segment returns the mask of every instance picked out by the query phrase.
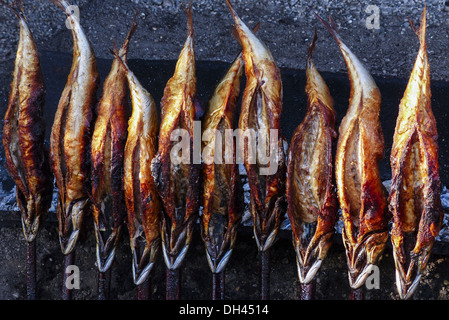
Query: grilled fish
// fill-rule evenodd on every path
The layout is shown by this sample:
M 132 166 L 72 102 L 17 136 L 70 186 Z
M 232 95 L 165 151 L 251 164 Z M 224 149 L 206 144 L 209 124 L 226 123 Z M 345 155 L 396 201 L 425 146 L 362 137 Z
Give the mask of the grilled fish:
M 72 67 L 65 87 L 59 102 L 51 132 L 50 143 L 50 156 L 52 169 L 55 177 L 58 190 L 57 216 L 59 223 L 59 235 L 62 252 L 67 255 L 73 250 L 76 244 L 85 214 L 90 211 L 90 194 L 91 190 L 90 175 L 90 150 L 91 132 L 93 125 L 93 113 L 96 102 L 96 96 L 99 80 L 94 53 L 77 17 L 72 13 L 66 0 L 50 0 L 65 12 L 71 27 L 74 42 Z
M 245 64 L 246 84 L 242 100 L 241 114 L 239 119 L 240 141 L 239 145 L 240 151 L 248 177 L 251 199 L 250 209 L 254 224 L 254 234 L 259 251 L 267 251 L 276 240 L 282 216 L 285 212 L 286 203 L 285 196 L 285 141 L 280 133 L 280 121 L 282 109 L 282 84 L 280 72 L 270 52 L 266 47 L 244 23 L 234 10 L 230 2 L 226 0 L 235 23 L 237 34 L 243 50 L 243 59 Z M 255 150 L 256 143 L 258 148 L 257 157 Z
M 440 195 L 440 186 L 436 121 L 431 108 L 430 73 L 425 37 L 426 29 L 426 8 L 424 8 L 419 29 L 415 31 L 419 39 L 420 45 L 419 52 L 406 89 L 399 106 L 399 112 L 396 125 L 391 156 L 392 181 L 389 199 L 389 208 L 393 216 L 393 225 L 391 233 L 396 270 L 396 283 L 400 298 L 407 299 L 412 296 L 418 285 L 419 281 L 428 261 L 435 238 L 438 234 L 441 227 L 443 216 Z
M 6 167 L 16 185 L 16 199 L 21 212 L 21 218 L 23 230 L 26 241 L 31 242 L 35 239 L 40 224 L 51 205 L 53 186 L 53 177 L 51 173 L 47 150 L 44 143 L 45 135 L 45 126 L 43 116 L 45 100 L 45 86 L 37 49 L 31 32 L 26 22 L 23 12 L 19 9 L 8 6 L 18 18 L 20 29 L 19 40 L 7 110 L 4 118 L 3 137 L 3 143 L 5 151 Z M 2 4 L 6 5 L 2 0 Z
M 349 271 L 350 286 L 355 289 L 363 285 L 372 268 L 377 262 L 385 247 L 388 236 L 386 209 L 387 204 L 386 193 L 379 174 L 378 165 L 384 154 L 384 141 L 379 119 L 381 100 L 381 94 L 372 77 L 360 61 L 343 42 L 337 30 L 335 23 L 330 18 L 330 24 L 318 17 L 334 37 L 338 44 L 346 64 L 351 84 L 351 90 L 348 110 L 340 125 L 336 154 L 335 169 L 339 200 L 344 224 L 343 237 Z
M 122 67 L 119 59 L 115 58 L 112 64 L 110 72 L 103 85 L 103 94 L 97 108 L 97 117 L 91 143 L 93 212 L 96 241 L 97 262 L 100 272 L 106 272 L 112 263 L 115 255 L 115 249 L 119 241 L 121 230 L 126 214 L 123 185 L 123 162 L 125 145 L 127 137 L 127 123 L 129 116 L 128 93 L 128 83 L 126 69 Z M 118 53 L 121 59 L 126 63 L 130 40 L 138 25 L 133 21 L 131 28 L 123 44 Z
M 139 286 L 147 279 L 154 265 L 160 247 L 160 215 L 161 205 L 151 172 L 151 162 L 157 152 L 157 142 L 159 127 L 159 120 L 155 101 L 149 92 L 144 88 L 135 75 L 129 68 L 127 64 L 121 57 L 120 53 L 115 52 L 115 56 L 120 62 L 125 70 L 129 86 L 132 104 L 132 113 L 128 123 L 128 134 L 124 154 L 124 175 L 123 179 L 126 205 L 128 215 L 127 222 L 133 259 L 132 267 L 134 283 Z
M 209 139 L 207 143 L 203 141 L 203 156 L 210 157 L 210 162 L 206 158 L 202 169 L 204 185 L 203 193 L 202 238 L 206 246 L 207 257 L 210 268 L 213 273 L 219 273 L 223 271 L 231 255 L 236 240 L 237 230 L 241 220 L 242 214 L 240 203 L 242 202 L 239 170 L 236 162 L 235 151 L 235 145 L 226 140 L 226 135 L 235 129 L 235 117 L 240 90 L 241 80 L 244 65 L 242 54 L 239 54 L 217 86 L 209 103 L 209 108 L 204 118 L 203 139 Z M 234 152 L 227 154 L 230 150 Z M 218 134 L 220 138 L 215 135 Z
M 286 184 L 288 207 L 287 211 L 292 228 L 293 238 L 293 245 L 296 252 L 298 273 L 300 282 L 306 284 L 312 281 L 331 245 L 337 214 L 337 198 L 333 183 L 333 145 L 337 135 L 335 130 L 336 114 L 333 107 L 334 103 L 326 84 L 316 68 L 312 59 L 312 55 L 317 39 L 316 29 L 315 34 L 309 49 L 306 65 L 306 91 L 308 98 L 308 108 L 304 120 L 295 131 L 289 148 L 287 170 L 287 186 Z
M 158 152 L 152 163 L 152 171 L 158 192 L 161 198 L 163 207 L 162 224 L 162 245 L 164 260 L 169 270 L 175 270 L 180 266 L 186 254 L 192 238 L 193 224 L 197 216 L 199 191 L 200 187 L 200 164 L 193 163 L 193 140 L 196 100 L 196 85 L 193 24 L 191 8 L 191 4 L 186 10 L 188 23 L 188 31 L 186 40 L 177 62 L 174 74 L 169 80 L 164 90 L 164 94 L 161 103 L 162 116 L 159 137 Z M 177 151 L 179 145 L 187 147 Z M 180 136 L 181 142 L 173 141 Z

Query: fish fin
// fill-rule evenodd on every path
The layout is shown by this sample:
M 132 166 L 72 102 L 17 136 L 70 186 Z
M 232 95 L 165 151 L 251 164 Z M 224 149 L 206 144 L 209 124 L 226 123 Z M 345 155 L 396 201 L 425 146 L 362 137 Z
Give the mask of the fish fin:
M 311 61 L 312 59 L 312 55 L 315 48 L 317 39 L 318 39 L 317 32 L 317 27 L 315 27 L 314 35 L 311 43 L 308 49 L 307 61 Z
M 231 28 L 231 32 L 235 39 L 238 43 L 241 47 L 242 45 L 242 43 L 240 38 L 238 34 L 238 32 L 235 26 L 236 25 L 232 25 Z
M 184 2 L 183 3 L 184 9 L 187 15 L 187 22 L 188 32 L 188 36 L 193 36 L 194 32 L 193 24 L 192 9 L 192 1 L 190 1 L 188 8 Z
M 261 25 L 261 24 L 260 20 L 253 28 L 253 32 L 256 33 L 257 33 Z
M 338 44 L 342 43 L 342 40 L 339 34 L 337 26 L 335 22 L 331 16 L 329 16 L 329 22 L 326 21 L 315 12 L 314 12 L 319 21 L 320 21 L 333 36 L 337 42 Z
M 425 43 L 426 25 L 426 15 L 427 9 L 426 5 L 425 5 L 421 15 L 420 27 L 416 28 L 413 21 L 409 17 L 408 20 L 410 25 L 414 33 L 415 33 L 419 40 L 421 44 Z
M 126 56 L 128 52 L 130 41 L 130 40 L 136 31 L 138 26 L 137 20 L 138 10 L 137 8 L 131 26 L 125 39 L 119 51 L 120 56 L 124 56 L 125 61 L 126 60 Z
M 235 16 L 236 18 L 237 14 L 234 9 L 231 2 L 229 1 L 231 0 L 225 0 L 227 5 L 229 8 L 231 12 L 231 14 L 234 18 Z
M 9 8 L 19 19 L 24 18 L 25 20 L 25 17 L 23 13 L 23 5 L 20 0 L 20 3 L 16 3 L 17 1 L 16 2 L 15 0 L 13 5 L 7 3 L 2 0 L 0 0 L 0 4 L 1 4 Z
M 119 53 L 117 49 L 117 47 L 115 41 L 113 41 L 113 49 L 110 49 L 110 51 L 114 57 L 115 58 L 116 58 L 125 69 L 125 70 L 130 71 L 129 67 L 125 61 L 121 58 Z
M 50 0 L 50 1 L 64 11 L 65 11 L 68 16 L 72 14 L 70 13 L 69 13 L 67 9 L 70 5 L 66 0 Z
M 18 11 L 23 13 L 24 11 L 23 1 L 21 0 L 14 0 L 12 6 L 18 9 Z

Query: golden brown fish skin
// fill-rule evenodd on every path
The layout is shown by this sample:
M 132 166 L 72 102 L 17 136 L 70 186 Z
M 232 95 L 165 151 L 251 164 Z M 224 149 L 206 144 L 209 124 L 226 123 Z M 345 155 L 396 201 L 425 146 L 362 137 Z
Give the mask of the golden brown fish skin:
M 127 223 L 130 239 L 130 245 L 133 256 L 133 278 L 136 285 L 142 284 L 148 277 L 154 265 L 160 245 L 160 218 L 161 204 L 151 172 L 151 162 L 157 151 L 157 143 L 159 127 L 159 120 L 156 105 L 152 96 L 142 85 L 134 74 L 129 68 L 126 62 L 120 58 L 120 53 L 114 52 L 125 70 L 129 86 L 132 105 L 132 113 L 128 123 L 128 132 L 124 154 L 124 169 L 123 180 L 126 206 L 128 214 Z
M 226 0 L 236 26 L 236 30 L 242 46 L 246 77 L 246 86 L 243 94 L 241 114 L 239 120 L 239 129 L 244 133 L 253 130 L 258 134 L 264 131 L 269 134 L 271 129 L 278 131 L 277 150 L 269 150 L 276 158 L 275 164 L 271 159 L 266 165 L 262 165 L 258 158 L 255 164 L 250 162 L 247 139 L 240 143 L 241 152 L 244 158 L 244 164 L 248 177 L 251 199 L 250 209 L 254 223 L 254 232 L 259 251 L 267 251 L 276 240 L 282 216 L 285 212 L 286 203 L 285 194 L 285 177 L 286 173 L 284 141 L 280 131 L 280 121 L 282 110 L 282 82 L 280 72 L 270 52 L 265 46 L 241 20 L 228 0 Z M 261 169 L 276 166 L 275 174 L 261 175 Z
M 161 103 L 162 117 L 159 138 L 159 147 L 158 152 L 152 164 L 152 171 L 156 184 L 157 189 L 162 200 L 163 209 L 162 224 L 162 237 L 164 260 L 168 269 L 173 270 L 180 265 L 191 241 L 194 220 L 197 216 L 200 185 L 200 164 L 193 163 L 193 136 L 195 115 L 196 91 L 195 59 L 193 43 L 193 26 L 191 4 L 186 10 L 188 21 L 188 32 L 186 40 L 177 62 L 174 74 L 166 85 Z M 171 141 L 170 137 L 173 131 L 179 129 L 185 130 L 189 134 L 190 154 L 190 162 L 177 164 L 172 163 L 170 155 L 172 148 L 177 142 Z
M 333 105 L 333 100 L 326 84 L 313 63 L 312 54 L 317 38 L 316 30 L 310 47 L 306 65 L 306 91 L 308 98 L 308 107 L 306 115 L 303 121 L 294 132 L 288 154 L 286 191 L 288 206 L 287 212 L 290 220 L 293 236 L 293 243 L 297 256 L 298 275 L 301 283 L 308 283 L 312 281 L 331 245 L 337 214 L 337 198 L 333 183 L 333 146 L 337 135 L 335 129 L 336 115 Z
M 380 91 L 369 73 L 358 59 L 342 41 L 332 20 L 330 24 L 318 17 L 335 38 L 346 63 L 351 84 L 351 91 L 348 111 L 340 124 L 336 155 L 335 170 L 339 200 L 344 224 L 343 237 L 348 263 L 350 284 L 353 289 L 360 287 L 365 281 L 371 270 L 371 265 L 375 265 L 385 247 L 388 235 L 386 212 L 386 193 L 379 175 L 378 164 L 384 154 L 384 142 L 379 117 L 381 101 Z
M 240 92 L 241 79 L 243 71 L 244 62 L 240 53 L 217 86 L 209 104 L 209 108 L 204 118 L 203 139 L 207 134 L 221 133 L 223 147 L 219 145 L 215 146 L 215 139 L 214 135 L 207 143 L 203 143 L 203 154 L 208 147 L 209 155 L 212 159 L 215 155 L 215 147 L 222 148 L 221 163 L 212 162 L 203 164 L 202 172 L 204 184 L 203 191 L 203 213 L 201 223 L 201 233 L 206 249 L 209 265 L 212 272 L 217 273 L 223 271 L 234 247 L 238 229 L 242 216 L 241 203 L 243 202 L 239 171 L 235 155 L 235 144 L 231 163 L 226 161 L 225 145 L 226 130 L 234 130 L 236 126 L 235 116 L 237 109 L 237 102 Z
M 441 227 L 443 216 L 440 195 L 440 183 L 438 157 L 438 136 L 436 122 L 431 106 L 430 70 L 425 37 L 426 27 L 426 8 L 424 8 L 421 19 L 420 28 L 416 31 L 420 44 L 418 55 L 407 87 L 400 104 L 391 154 L 392 181 L 389 199 L 389 208 L 393 218 L 393 226 L 391 232 L 391 238 L 396 268 L 396 281 L 399 294 L 402 299 L 407 299 L 413 295 L 428 261 L 435 239 Z
M 90 178 L 90 146 L 94 107 L 96 103 L 96 95 L 99 79 L 95 57 L 89 42 L 77 18 L 70 13 L 68 1 L 63 0 L 50 0 L 66 12 L 74 40 L 73 61 L 67 83 L 62 93 L 55 116 L 50 139 L 50 152 L 51 164 L 59 193 L 58 198 L 57 215 L 59 223 L 59 232 L 61 247 L 64 254 L 69 254 L 74 248 L 77 240 L 84 216 L 90 209 L 90 203 L 89 196 L 91 191 Z
M 45 100 L 45 87 L 37 49 L 31 32 L 28 27 L 23 13 L 17 9 L 9 7 L 19 19 L 20 35 L 8 104 L 4 120 L 3 135 L 3 143 L 5 151 L 6 167 L 16 184 L 16 199 L 21 212 L 22 227 L 26 241 L 31 242 L 35 239 L 41 222 L 50 208 L 53 188 L 53 177 L 51 173 L 47 151 L 44 144 L 45 134 L 45 125 L 43 115 Z M 0 3 L 6 5 L 2 0 Z
M 116 57 L 112 64 L 110 72 L 103 85 L 103 94 L 97 108 L 97 116 L 91 144 L 92 170 L 92 193 L 94 225 L 97 244 L 97 263 L 100 271 L 105 272 L 110 266 L 114 258 L 116 246 L 120 237 L 121 230 L 126 214 L 123 185 L 123 164 L 124 152 L 127 136 L 127 124 L 129 116 L 128 93 L 128 82 L 125 68 L 121 67 L 121 63 Z M 130 40 L 138 25 L 133 21 L 131 28 L 118 54 L 124 62 L 126 62 Z

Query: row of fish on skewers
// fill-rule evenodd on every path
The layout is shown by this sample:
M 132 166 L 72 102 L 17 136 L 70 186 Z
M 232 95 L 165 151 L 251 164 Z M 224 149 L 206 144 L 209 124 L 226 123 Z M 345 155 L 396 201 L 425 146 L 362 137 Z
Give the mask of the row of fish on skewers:
M 420 26 L 417 30 L 411 20 L 410 24 L 419 39 L 420 47 L 415 64 L 399 108 L 391 154 L 392 183 L 388 197 L 379 175 L 378 164 L 384 153 L 384 140 L 379 118 L 381 94 L 373 79 L 360 61 L 343 42 L 332 19 L 327 22 L 317 16 L 334 37 L 345 60 L 351 84 L 349 107 L 340 125 L 335 153 L 335 171 L 336 192 L 332 187 L 333 140 L 337 138 L 332 98 L 324 81 L 310 59 L 316 37 L 312 43 L 307 60 L 307 78 L 308 110 L 304 120 L 295 132 L 289 149 L 287 181 L 288 213 L 292 226 L 294 247 L 296 248 L 299 279 L 303 284 L 312 281 L 330 246 L 335 222 L 336 202 L 340 206 L 343 223 L 342 237 L 347 259 L 349 282 L 352 289 L 360 289 L 372 271 L 372 266 L 376 264 L 385 248 L 390 232 L 396 271 L 396 286 L 401 299 L 407 299 L 413 296 L 430 256 L 432 247 L 441 227 L 443 216 L 441 204 L 436 121 L 431 108 L 430 71 L 425 38 L 426 30 L 426 7 L 421 16 Z M 391 233 L 388 226 L 391 219 L 392 223 Z
M 41 220 L 49 207 L 54 175 L 58 192 L 57 213 L 61 248 L 66 257 L 74 251 L 84 217 L 92 208 L 97 246 L 97 261 L 100 272 L 105 272 L 110 268 L 124 222 L 128 228 L 133 259 L 132 266 L 134 282 L 140 286 L 147 280 L 160 250 L 169 271 L 178 271 L 189 248 L 200 202 L 204 208 L 201 218 L 201 235 L 205 244 L 209 265 L 214 275 L 222 273 L 234 247 L 238 226 L 242 216 L 241 181 L 237 164 L 197 164 L 173 163 L 170 158 L 175 142 L 170 138 L 175 129 L 185 129 L 189 134 L 190 153 L 193 152 L 193 127 L 197 102 L 191 5 L 187 8 L 188 32 L 173 75 L 167 83 L 161 103 L 161 121 L 153 97 L 140 83 L 127 64 L 127 54 L 131 38 L 137 27 L 135 20 L 120 50 L 114 47 L 114 58 L 109 75 L 105 80 L 101 100 L 96 100 L 99 79 L 94 54 L 78 19 L 70 12 L 67 0 L 50 0 L 66 12 L 74 39 L 73 62 L 66 86 L 62 93 L 51 132 L 49 157 L 44 149 L 43 109 L 45 90 L 37 50 L 21 9 L 10 6 L 20 20 L 20 38 L 8 108 L 5 117 L 3 139 L 8 169 L 17 185 L 17 201 L 21 210 L 24 233 L 28 243 L 33 243 Z M 396 282 L 401 299 L 411 297 L 418 284 L 442 221 L 437 157 L 438 153 L 436 126 L 430 103 L 430 73 L 425 40 L 426 12 L 424 8 L 419 29 L 414 29 L 419 39 L 420 49 L 410 80 L 400 105 L 391 157 L 393 179 L 388 200 L 379 175 L 378 162 L 383 156 L 384 143 L 379 118 L 381 95 L 368 71 L 342 40 L 333 21 L 327 22 L 318 17 L 335 38 L 346 63 L 351 84 L 349 107 L 337 133 L 333 101 L 325 82 L 314 65 L 312 55 L 317 39 L 316 34 L 310 46 L 306 64 L 308 107 L 306 116 L 295 132 L 288 148 L 281 133 L 275 143 L 279 155 L 276 174 L 260 175 L 260 169 L 270 163 L 244 163 L 251 194 L 250 209 L 256 242 L 262 258 L 262 298 L 269 298 L 269 270 L 267 254 L 275 241 L 282 217 L 287 212 L 292 229 L 300 283 L 307 284 L 313 280 L 331 245 L 339 206 L 344 224 L 343 235 L 351 288 L 361 287 L 386 246 L 389 235 L 389 214 L 393 217 L 391 236 L 396 267 Z M 282 108 L 282 82 L 280 72 L 269 50 L 256 35 L 238 16 L 230 2 L 226 0 L 235 21 L 234 34 L 242 49 L 215 91 L 203 120 L 203 130 L 250 129 L 271 128 L 279 131 Z M 246 78 L 238 124 L 235 118 L 243 70 Z M 250 147 L 244 142 L 241 146 L 245 158 Z M 132 111 L 129 115 L 128 95 Z

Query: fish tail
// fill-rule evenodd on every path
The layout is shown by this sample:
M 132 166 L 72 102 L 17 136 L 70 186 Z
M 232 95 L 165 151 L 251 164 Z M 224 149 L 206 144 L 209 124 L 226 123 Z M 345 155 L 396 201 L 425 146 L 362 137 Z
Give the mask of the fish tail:
M 312 58 L 313 52 L 315 48 L 317 39 L 318 39 L 317 33 L 317 29 L 315 26 L 314 36 L 310 45 L 308 49 L 307 59 L 306 60 L 306 64 L 309 65 L 312 63 Z
M 128 52 L 130 41 L 130 40 L 136 31 L 138 24 L 136 20 L 137 20 L 138 11 L 137 9 L 133 19 L 132 24 L 128 33 L 120 49 L 119 54 L 125 60 L 126 60 L 126 56 Z
M 187 15 L 187 22 L 188 32 L 188 36 L 193 36 L 194 32 L 193 24 L 192 9 L 192 2 L 191 0 L 188 6 L 185 5 L 187 4 L 183 3 L 184 9 Z
M 329 22 L 326 21 L 320 16 L 315 12 L 314 12 L 319 21 L 321 22 L 332 35 L 334 37 L 338 44 L 342 44 L 342 40 L 339 34 L 337 26 L 335 22 L 331 16 L 329 16 Z

